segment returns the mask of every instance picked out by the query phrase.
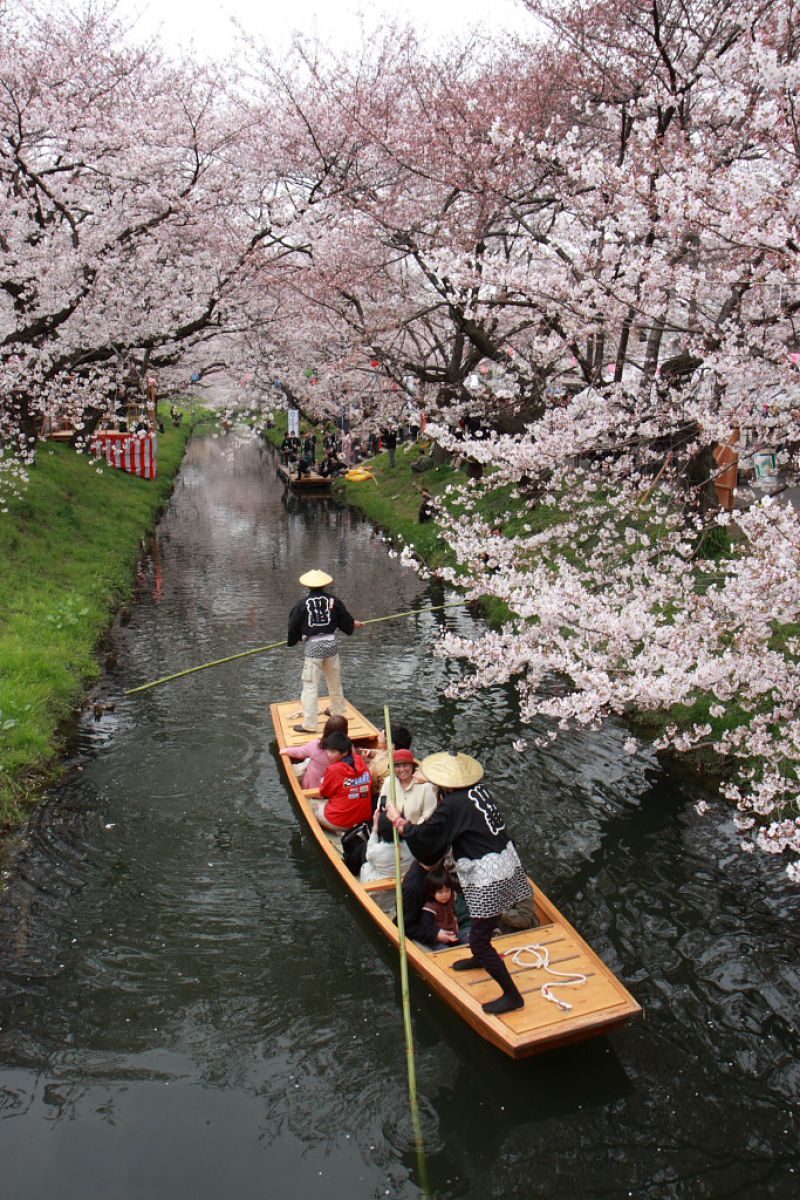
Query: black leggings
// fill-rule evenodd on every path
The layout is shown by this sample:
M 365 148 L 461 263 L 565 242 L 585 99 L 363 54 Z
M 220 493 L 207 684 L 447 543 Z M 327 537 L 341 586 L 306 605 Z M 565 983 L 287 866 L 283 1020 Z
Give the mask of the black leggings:
M 505 965 L 501 957 L 491 944 L 491 938 L 497 924 L 498 917 L 490 918 L 471 918 L 469 938 L 469 946 L 473 957 L 505 991 L 510 988 L 516 990 Z
M 503 995 L 521 1003 L 523 999 L 518 990 L 505 963 L 492 945 L 492 935 L 498 922 L 498 917 L 471 917 L 469 928 L 469 946 L 475 960 L 503 990 Z

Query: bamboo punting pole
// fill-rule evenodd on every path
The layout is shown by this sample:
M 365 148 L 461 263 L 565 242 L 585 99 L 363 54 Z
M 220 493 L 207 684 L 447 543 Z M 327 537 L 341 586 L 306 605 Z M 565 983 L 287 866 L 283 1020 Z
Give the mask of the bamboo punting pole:
M 189 668 L 124 691 L 124 696 L 131 696 L 200 671 L 259 654 L 288 645 L 286 639 L 241 652 Z M 463 606 L 466 602 L 465 599 L 415 610 L 404 611 L 378 618 L 369 619 L 361 623 L 365 626 L 417 615 Z
M 395 853 L 395 871 L 397 922 L 399 941 L 402 1001 L 406 1048 L 409 1096 L 422 1192 L 426 1197 L 430 1195 L 424 1142 L 419 1111 L 416 1082 L 415 1059 L 411 1020 L 409 982 L 402 893 L 402 880 L 399 836 L 396 828 L 392 828 Z M 389 708 L 384 705 L 384 717 L 388 758 L 391 804 L 396 809 L 396 780 L 393 757 L 394 753 Z

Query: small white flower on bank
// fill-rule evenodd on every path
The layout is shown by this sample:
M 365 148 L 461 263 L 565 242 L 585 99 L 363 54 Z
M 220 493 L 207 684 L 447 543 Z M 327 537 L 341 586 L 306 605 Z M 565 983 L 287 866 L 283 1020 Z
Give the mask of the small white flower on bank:
M 624 743 L 624 749 L 627 754 L 635 754 L 638 748 L 638 741 L 634 738 L 627 738 Z
M 523 739 L 517 739 L 512 742 L 513 749 L 518 753 L 522 754 L 526 750 L 527 746 L 527 742 Z
M 695 811 L 701 816 L 705 814 L 708 810 L 709 806 L 706 802 L 701 800 L 695 806 Z

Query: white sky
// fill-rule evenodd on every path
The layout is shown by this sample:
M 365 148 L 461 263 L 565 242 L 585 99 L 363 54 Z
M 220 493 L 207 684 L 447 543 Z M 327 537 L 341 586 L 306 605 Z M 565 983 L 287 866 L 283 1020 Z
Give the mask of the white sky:
M 361 44 L 361 12 L 367 29 L 375 28 L 383 13 L 388 19 L 409 20 L 428 41 L 438 41 L 462 34 L 476 25 L 492 32 L 530 32 L 534 21 L 517 0 L 395 0 L 360 6 L 356 0 L 189 0 L 119 0 L 118 12 L 129 16 L 140 15 L 135 29 L 143 35 L 159 34 L 166 50 L 194 47 L 200 57 L 225 56 L 233 49 L 236 35 L 231 18 L 237 18 L 248 33 L 261 36 L 277 49 L 288 42 L 293 29 L 319 36 L 320 40 L 336 49 L 344 50 Z

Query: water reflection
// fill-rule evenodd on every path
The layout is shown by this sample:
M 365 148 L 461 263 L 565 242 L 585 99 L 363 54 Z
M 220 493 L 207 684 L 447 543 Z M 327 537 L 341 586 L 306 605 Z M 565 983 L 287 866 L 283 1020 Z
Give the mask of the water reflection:
M 395 960 L 302 835 L 274 760 L 268 702 L 298 692 L 300 655 L 286 649 L 215 669 L 129 699 L 121 690 L 191 665 L 283 638 L 300 573 L 314 565 L 329 568 L 348 607 L 363 619 L 448 598 L 399 567 L 369 524 L 329 501 L 286 503 L 269 450 L 232 437 L 193 443 L 178 486 L 139 574 L 131 622 L 112 631 L 99 714 L 87 710 L 70 778 L 36 811 L 0 902 L 0 1148 L 7 1191 L 28 1197 L 142 1196 L 418 1196 L 405 1096 L 405 1056 Z M 458 669 L 428 652 L 443 627 L 472 628 L 470 613 L 454 610 L 361 630 L 342 646 L 345 690 L 375 718 L 389 695 L 394 717 L 411 725 L 419 753 L 464 745 L 484 760 L 529 869 L 645 1004 L 646 1020 L 617 1035 L 516 1064 L 486 1046 L 417 983 L 412 996 L 431 1178 L 436 1197 L 723 1197 L 739 1193 L 793 1197 L 797 1164 L 798 1038 L 798 906 L 773 863 L 738 856 L 728 824 L 696 817 L 697 786 L 669 776 L 650 753 L 626 756 L 622 729 L 566 735 L 545 751 L 517 724 L 513 690 L 497 690 L 463 704 L 440 695 Z M 511 747 L 521 732 L 529 746 L 522 756 Z

